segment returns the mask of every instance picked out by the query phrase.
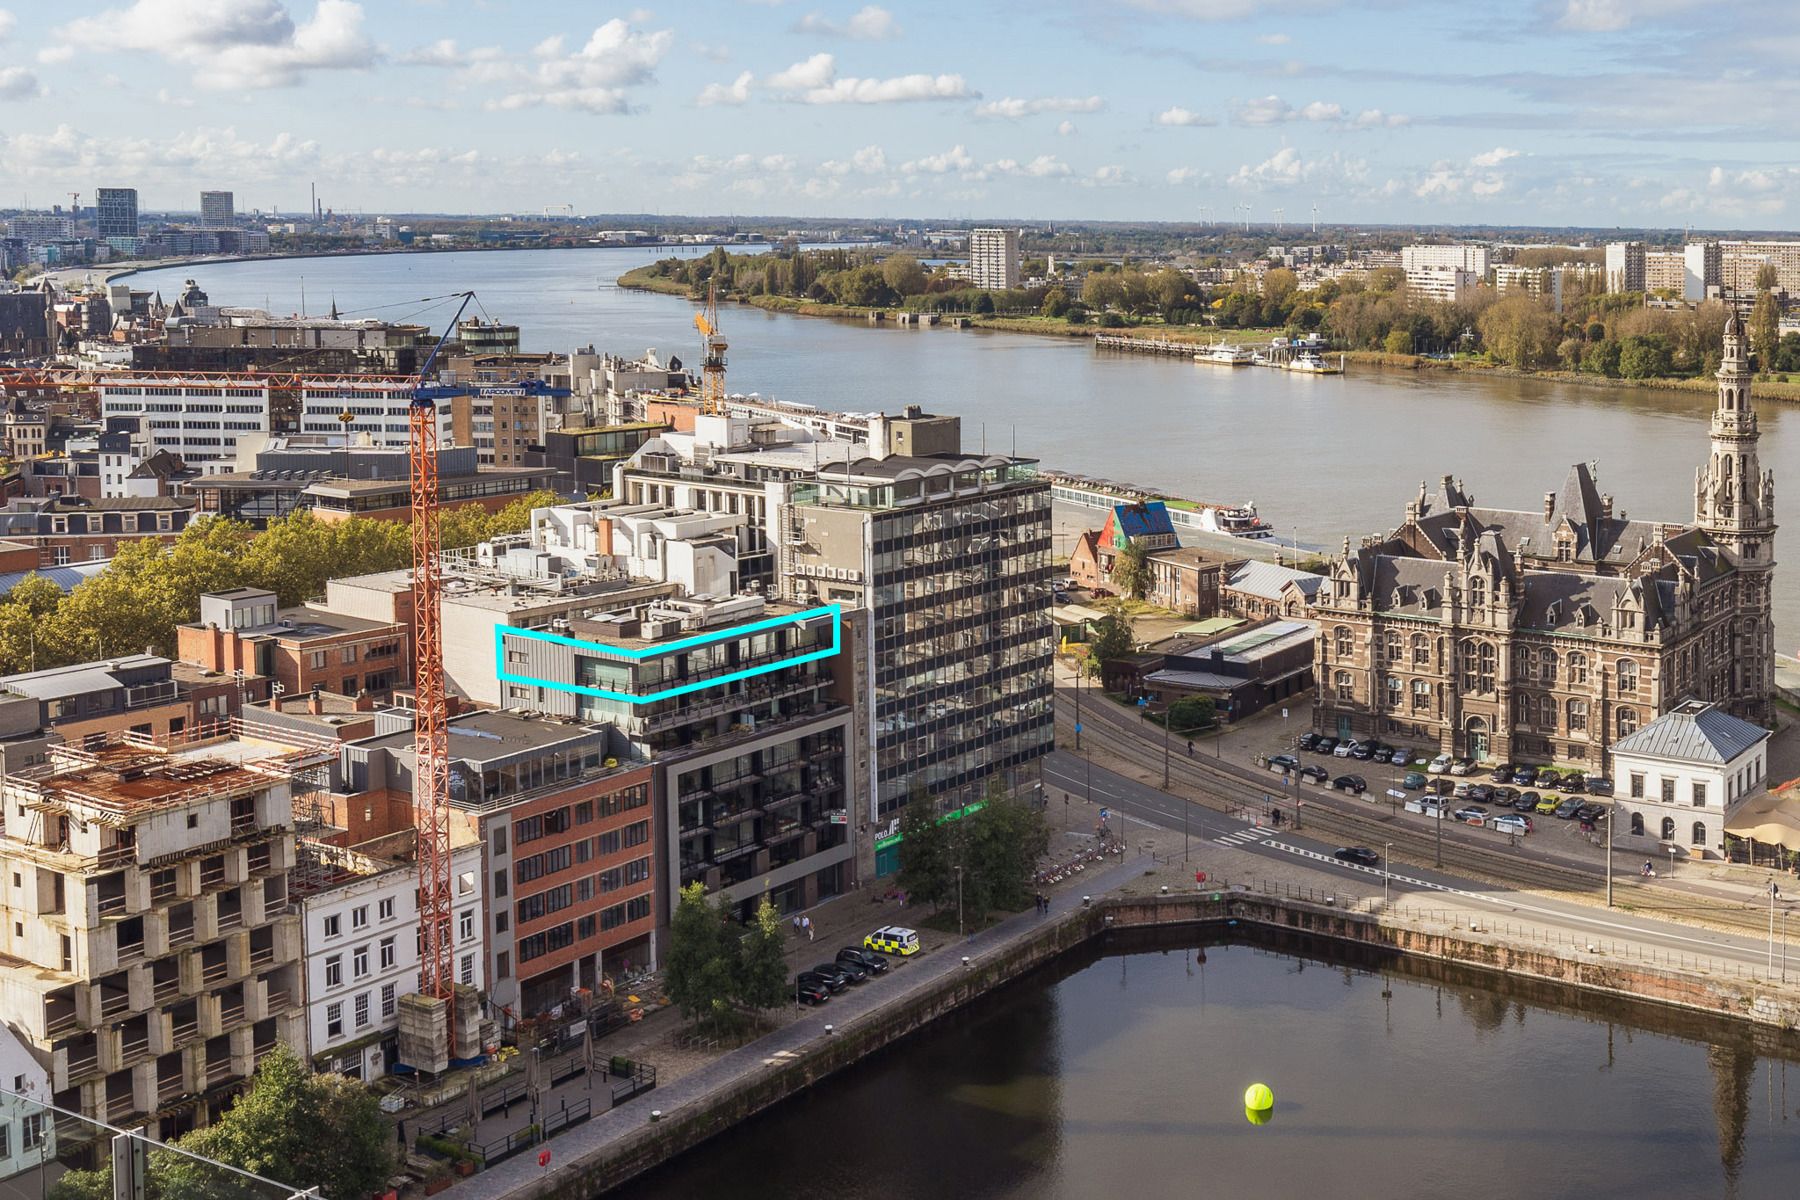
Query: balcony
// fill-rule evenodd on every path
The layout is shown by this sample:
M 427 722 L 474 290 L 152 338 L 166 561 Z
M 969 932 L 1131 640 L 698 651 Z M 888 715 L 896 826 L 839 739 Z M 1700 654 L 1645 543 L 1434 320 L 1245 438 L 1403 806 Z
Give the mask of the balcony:
M 125 709 L 131 710 L 171 703 L 180 699 L 180 687 L 174 680 L 168 680 L 125 688 Z

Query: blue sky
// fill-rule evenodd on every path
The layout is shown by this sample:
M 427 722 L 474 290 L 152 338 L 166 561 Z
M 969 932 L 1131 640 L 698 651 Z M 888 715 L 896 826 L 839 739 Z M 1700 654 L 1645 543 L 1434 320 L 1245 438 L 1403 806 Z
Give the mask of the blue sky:
M 0 0 L 0 202 L 42 206 L 103 185 L 137 185 L 145 207 L 195 207 L 201 188 L 234 189 L 240 209 L 304 210 L 311 180 L 339 211 L 535 212 L 566 203 L 578 211 L 1033 219 L 1232 219 L 1248 204 L 1251 219 L 1350 221 L 1793 228 L 1800 171 L 1800 11 L 1775 0 L 1723 4 L 1670 0 L 1064 0 L 865 4 L 814 0 L 718 0 L 637 8 L 571 0 L 134 0 L 91 4 Z

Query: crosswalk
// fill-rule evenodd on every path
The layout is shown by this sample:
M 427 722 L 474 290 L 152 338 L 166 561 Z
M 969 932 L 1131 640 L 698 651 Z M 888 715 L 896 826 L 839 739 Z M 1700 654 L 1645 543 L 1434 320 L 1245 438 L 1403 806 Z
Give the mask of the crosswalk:
M 1215 843 L 1229 847 L 1237 847 L 1247 844 L 1261 841 L 1271 833 L 1270 829 L 1263 827 L 1247 827 L 1212 839 Z

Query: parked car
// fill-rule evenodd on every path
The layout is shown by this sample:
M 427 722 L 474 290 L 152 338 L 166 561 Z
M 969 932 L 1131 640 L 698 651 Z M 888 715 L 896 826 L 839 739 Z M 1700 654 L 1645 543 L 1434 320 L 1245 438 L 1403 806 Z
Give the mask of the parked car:
M 1401 783 L 1402 789 L 1410 791 L 1422 788 L 1427 784 L 1427 777 L 1419 772 L 1413 771 L 1406 774 Z
M 1529 787 L 1534 786 L 1538 780 L 1539 770 L 1536 766 L 1525 765 L 1516 767 L 1512 772 L 1513 782 Z
M 1449 773 L 1456 776 L 1468 776 L 1474 769 L 1474 761 L 1469 758 L 1458 758 L 1451 764 Z
M 1612 779 L 1602 776 L 1588 777 L 1585 782 L 1585 790 L 1589 795 L 1606 796 L 1612 796 L 1614 792 L 1614 785 Z
M 1489 814 L 1487 809 L 1479 806 L 1470 805 L 1457 809 L 1452 815 L 1453 819 L 1471 823 L 1479 823 L 1485 821 Z
M 1332 752 L 1335 757 L 1344 758 L 1350 758 L 1359 744 L 1354 740 L 1347 740 L 1338 744 Z
M 1391 755 L 1391 751 L 1385 748 L 1381 748 L 1373 751 L 1371 755 L 1371 761 L 1378 764 L 1386 764 L 1390 762 Z
M 1583 801 L 1578 798 L 1571 797 L 1563 800 L 1553 811 L 1553 815 L 1562 820 L 1572 820 L 1583 805 Z
M 1300 778 L 1321 784 L 1325 783 L 1329 777 L 1328 771 L 1321 766 L 1314 764 L 1308 764 L 1300 769 L 1299 774 Z
M 849 986 L 849 978 L 836 971 L 828 974 L 810 970 L 800 974 L 796 979 L 799 984 L 811 983 L 826 989 L 829 995 L 835 995 Z
M 876 930 L 865 937 L 863 944 L 865 950 L 891 955 L 909 956 L 921 950 L 920 941 L 916 931 L 906 927 L 888 926 Z
M 841 990 L 868 977 L 866 972 L 857 973 L 834 961 L 818 964 L 809 969 L 806 973 L 820 976 L 833 983 L 833 991 Z
M 1510 783 L 1512 776 L 1512 765 L 1508 763 L 1503 763 L 1493 769 L 1490 775 L 1491 782 L 1498 784 Z
M 1430 761 L 1427 768 L 1428 773 L 1435 775 L 1447 773 L 1453 763 L 1450 755 L 1440 754 Z
M 1311 751 L 1315 749 L 1321 735 L 1312 732 L 1301 734 L 1297 741 L 1297 748 L 1302 751 Z
M 1561 802 L 1560 798 L 1553 795 L 1547 796 L 1540 796 L 1535 792 L 1527 792 L 1526 795 L 1539 797 L 1534 807 L 1534 811 L 1541 815 L 1549 815 L 1555 813 Z
M 1490 823 L 1490 827 L 1499 832 L 1511 834 L 1524 835 L 1531 832 L 1531 823 L 1528 817 L 1518 814 L 1504 814 L 1493 819 Z
M 1497 805 L 1504 807 L 1511 807 L 1517 800 L 1520 794 L 1518 790 L 1509 786 L 1501 786 L 1492 788 L 1491 800 Z
M 1340 847 L 1334 853 L 1334 859 L 1358 865 L 1372 867 L 1378 865 L 1381 857 L 1371 849 L 1364 847 Z
M 798 1001 L 813 1007 L 827 1002 L 832 994 L 832 990 L 827 982 L 821 977 L 816 976 L 808 972 L 797 977 L 795 983 L 795 994 Z
M 1429 796 L 1421 799 L 1420 806 L 1424 814 L 1429 816 L 1442 814 L 1449 806 L 1447 801 L 1440 797 Z
M 1467 797 L 1472 803 L 1483 804 L 1491 802 L 1493 798 L 1493 788 L 1486 784 L 1474 784 L 1469 787 Z
M 1359 795 L 1365 792 L 1367 788 L 1366 780 L 1359 776 L 1347 774 L 1340 776 L 1333 780 L 1333 786 L 1339 790 L 1349 791 Z
M 1090 593 L 1091 597 L 1097 599 L 1113 598 L 1115 594 L 1112 590 L 1104 587 L 1095 587 Z
M 1535 811 L 1542 798 L 1537 792 L 1525 792 L 1517 797 L 1510 805 L 1515 811 L 1522 813 L 1531 813 Z
M 1580 821 L 1590 823 L 1598 822 L 1608 811 L 1607 806 L 1593 803 L 1584 803 L 1577 809 L 1576 818 Z
M 1560 772 L 1552 767 L 1545 766 L 1538 769 L 1535 782 L 1539 786 L 1547 788 L 1560 786 L 1562 782 Z
M 1331 736 L 1321 736 L 1315 743 L 1313 747 L 1314 752 L 1325 755 L 1333 754 L 1338 744 L 1338 740 Z
M 1466 780 L 1454 783 L 1449 794 L 1458 800 L 1467 800 L 1472 786 Z
M 1367 743 L 1359 743 L 1350 751 L 1350 757 L 1357 760 L 1364 761 L 1368 761 L 1372 759 L 1374 752 Z
M 854 947 L 843 947 L 835 957 L 840 964 L 853 964 L 859 966 L 872 975 L 877 975 L 887 972 L 890 968 L 889 963 L 882 956 Z
M 1279 754 L 1269 758 L 1269 765 L 1271 769 L 1278 769 L 1284 772 L 1295 770 L 1299 768 L 1299 761 L 1295 756 L 1284 754 Z
M 839 958 L 828 962 L 815 965 L 810 971 L 824 975 L 834 970 L 844 975 L 852 985 L 864 982 L 871 977 L 872 972 L 858 963 Z

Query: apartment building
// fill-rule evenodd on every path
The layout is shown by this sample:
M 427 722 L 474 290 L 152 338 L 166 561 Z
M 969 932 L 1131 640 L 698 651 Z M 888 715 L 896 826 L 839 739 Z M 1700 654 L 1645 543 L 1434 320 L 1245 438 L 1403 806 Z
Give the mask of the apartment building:
M 42 499 L 13 498 L 0 513 L 0 537 L 36 548 L 40 566 L 51 567 L 111 559 L 126 544 L 147 539 L 171 544 L 187 525 L 195 510 L 194 501 L 172 497 L 103 497 L 92 499 L 76 495 L 57 495 Z
M 987 228 L 972 229 L 969 236 L 970 261 L 968 278 L 974 287 L 989 290 L 1017 289 L 1020 285 L 1021 273 L 1019 229 Z
M 571 393 L 569 357 L 558 354 L 514 354 L 463 354 L 450 357 L 443 375 L 444 382 L 477 385 L 479 392 L 452 397 L 448 404 L 455 443 L 476 448 L 479 463 L 484 466 L 514 467 L 526 465 L 527 449 L 541 445 L 547 433 L 561 429 L 565 423 L 583 424 L 583 419 L 571 420 L 571 404 L 577 414 L 583 411 Z M 548 385 L 554 392 L 534 394 L 524 388 L 508 386 L 529 381 Z
M 602 977 L 656 962 L 654 888 L 659 874 L 653 848 L 651 768 L 627 758 L 628 745 L 609 728 L 512 712 L 478 711 L 455 716 L 450 723 L 451 801 L 460 823 L 483 848 L 485 874 L 478 912 L 458 901 L 453 934 L 459 947 L 458 978 L 463 980 L 462 946 L 473 922 L 485 920 L 475 979 L 505 1023 L 542 1013 L 567 1000 L 574 989 L 596 990 Z M 343 788 L 355 803 L 375 804 L 388 795 L 410 801 L 413 784 L 413 730 L 399 714 L 386 714 L 394 729 L 380 736 L 344 745 L 340 753 Z
M 178 677 L 171 659 L 140 653 L 109 660 L 58 667 L 0 677 L 0 696 L 19 697 L 29 702 L 23 726 L 39 729 L 46 737 L 76 746 L 99 745 L 122 733 L 162 741 L 188 733 L 196 718 L 194 699 Z M 8 760 L 4 764 L 11 770 L 22 765 Z
M 1606 290 L 1611 293 L 1636 294 L 1646 291 L 1646 248 L 1642 242 L 1627 242 L 1609 243 L 1605 248 L 1604 268 Z
M 1424 266 L 1406 270 L 1406 288 L 1409 295 L 1414 297 L 1451 303 L 1460 303 L 1471 299 L 1483 281 L 1482 274 L 1459 267 Z
M 386 698 L 394 688 L 411 686 L 409 626 L 395 621 L 373 621 L 332 612 L 313 605 L 279 608 L 275 592 L 247 587 L 201 595 L 199 621 L 177 627 L 177 653 L 182 660 L 204 670 L 269 680 L 274 695 L 302 695 L 316 691 L 354 697 L 361 693 Z
M 1756 278 L 1765 266 L 1774 268 L 1777 288 L 1792 295 L 1800 295 L 1800 240 L 1769 240 L 1727 239 L 1719 241 L 1721 283 L 1724 291 L 1731 296 L 1752 297 L 1757 293 Z
M 213 229 L 231 228 L 235 225 L 234 194 L 230 191 L 201 191 L 200 196 L 200 206 L 201 224 L 204 228 Z
M 347 376 L 339 379 L 319 378 L 302 379 L 299 390 L 299 433 L 334 440 L 340 446 L 347 446 L 353 437 L 359 444 L 406 449 L 410 435 L 409 415 L 416 381 L 412 377 Z M 438 405 L 438 438 L 445 448 L 456 445 L 450 404 Z
M 46 765 L 0 781 L 6 823 L 0 834 L 0 885 L 4 886 L 0 944 L 11 965 L 0 977 L 0 1016 L 48 1073 L 52 1103 L 96 1120 L 148 1127 L 163 1139 L 207 1123 L 253 1072 L 257 1058 L 282 1044 L 304 1053 L 299 928 L 286 909 L 293 848 L 291 773 L 280 761 L 163 753 L 117 739 L 90 750 L 55 746 Z
M 681 887 L 698 880 L 747 915 L 766 893 L 783 911 L 802 908 L 848 889 L 855 846 L 849 815 L 856 737 L 848 672 L 857 655 L 839 609 L 831 604 L 806 607 L 745 596 L 668 598 L 569 623 L 566 633 L 502 631 L 507 706 L 609 724 L 654 771 L 660 797 L 657 844 L 664 857 L 658 919 L 668 921 Z
M 1409 277 L 1416 271 L 1463 270 L 1475 276 L 1477 283 L 1485 277 L 1492 264 L 1490 249 L 1486 246 L 1466 244 L 1407 245 L 1400 252 L 1400 265 Z
M 103 188 L 97 189 L 95 210 L 97 237 L 103 241 L 116 238 L 135 239 L 139 236 L 138 197 L 136 188 Z
M 174 375 L 124 373 L 113 377 L 102 376 L 95 384 L 103 421 L 116 417 L 139 417 L 154 448 L 170 451 L 188 464 L 199 465 L 232 459 L 245 435 L 267 435 L 274 427 L 274 404 L 270 381 L 249 376 L 186 377 Z M 333 431 L 342 434 L 334 422 Z

